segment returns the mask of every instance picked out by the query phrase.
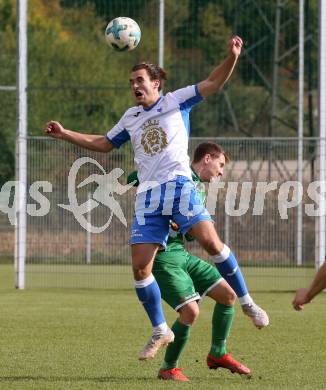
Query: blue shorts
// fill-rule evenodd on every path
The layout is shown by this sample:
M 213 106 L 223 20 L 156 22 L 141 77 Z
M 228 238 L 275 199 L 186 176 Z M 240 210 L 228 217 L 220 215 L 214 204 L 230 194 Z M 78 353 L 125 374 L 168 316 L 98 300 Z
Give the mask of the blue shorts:
M 138 193 L 136 197 L 134 221 L 132 227 L 130 244 L 145 243 L 155 243 L 166 246 L 169 232 L 169 221 L 172 220 L 177 223 L 182 234 L 185 234 L 192 226 L 201 221 L 212 221 L 211 217 L 202 202 L 197 193 L 194 183 L 186 177 L 182 176 L 177 176 L 176 178 L 166 183 L 164 183 L 146 191 Z

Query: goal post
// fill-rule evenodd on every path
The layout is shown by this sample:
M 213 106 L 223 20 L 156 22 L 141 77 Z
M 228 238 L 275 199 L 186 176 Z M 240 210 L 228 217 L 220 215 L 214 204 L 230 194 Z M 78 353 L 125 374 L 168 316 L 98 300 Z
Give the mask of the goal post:
M 27 219 L 26 208 L 27 198 L 26 194 L 27 188 L 27 0 L 17 0 L 17 85 L 16 89 L 18 118 L 17 123 L 16 154 L 16 179 L 19 182 L 18 189 L 16 216 L 17 220 L 15 231 L 15 287 L 21 289 L 25 289 L 25 272 L 26 250 L 26 225 Z
M 318 99 L 318 111 L 319 119 L 318 123 L 320 140 L 319 145 L 319 150 L 317 162 L 317 180 L 320 180 L 321 186 L 321 194 L 326 193 L 326 114 L 325 110 L 326 104 L 326 55 L 325 50 L 321 49 L 319 51 L 319 81 L 318 90 L 319 94 Z M 321 196 L 321 202 L 320 206 L 321 210 L 320 217 L 316 218 L 315 262 L 316 268 L 317 269 L 324 263 L 326 251 L 325 249 L 326 241 L 326 219 L 325 214 L 326 208 L 324 196 Z M 321 0 L 319 2 L 319 47 L 322 48 L 326 46 L 326 5 L 325 1 Z

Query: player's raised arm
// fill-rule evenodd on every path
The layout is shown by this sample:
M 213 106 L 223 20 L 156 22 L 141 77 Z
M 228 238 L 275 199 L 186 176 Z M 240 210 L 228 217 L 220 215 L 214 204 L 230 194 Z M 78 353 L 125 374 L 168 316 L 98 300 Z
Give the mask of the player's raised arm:
M 222 88 L 231 75 L 236 64 L 237 60 L 240 55 L 243 43 L 241 37 L 235 36 L 230 39 L 228 46 L 229 54 L 227 58 L 218 66 L 213 70 L 206 80 L 204 80 L 198 84 L 198 90 L 202 97 L 207 97 L 215 93 Z
M 50 136 L 54 138 L 61 139 L 68 142 L 81 147 L 91 150 L 99 152 L 110 152 L 113 148 L 112 143 L 108 140 L 106 136 L 100 135 L 95 135 L 85 134 L 70 130 L 64 128 L 59 122 L 55 121 L 51 121 L 46 124 L 46 133 Z

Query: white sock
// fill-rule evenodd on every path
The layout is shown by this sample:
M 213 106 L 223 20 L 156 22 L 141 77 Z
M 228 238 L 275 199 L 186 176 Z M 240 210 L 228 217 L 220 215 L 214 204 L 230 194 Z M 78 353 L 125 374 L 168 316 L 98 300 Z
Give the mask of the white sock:
M 253 302 L 253 300 L 249 294 L 249 293 L 245 295 L 239 298 L 238 297 L 240 305 L 252 304 Z
M 229 257 L 231 249 L 230 251 L 230 249 L 225 243 L 222 250 L 219 254 L 211 256 L 214 263 L 221 263 L 223 262 Z
M 134 284 L 136 288 L 143 288 L 151 284 L 155 279 L 152 273 L 146 278 L 138 281 L 134 280 Z

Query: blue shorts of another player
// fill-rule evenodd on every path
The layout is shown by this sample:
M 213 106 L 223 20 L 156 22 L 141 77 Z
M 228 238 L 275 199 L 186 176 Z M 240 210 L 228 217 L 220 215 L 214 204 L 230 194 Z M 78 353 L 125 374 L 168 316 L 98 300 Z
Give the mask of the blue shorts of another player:
M 177 176 L 176 178 L 166 183 L 159 185 L 137 194 L 136 198 L 134 222 L 133 223 L 130 244 L 143 243 L 157 243 L 165 246 L 167 241 L 169 230 L 169 222 L 171 219 L 178 224 L 182 234 L 185 234 L 192 226 L 201 221 L 210 221 L 212 220 L 209 214 L 198 195 L 194 184 L 191 180 L 183 176 Z

